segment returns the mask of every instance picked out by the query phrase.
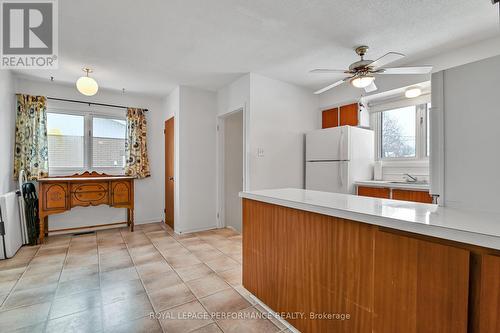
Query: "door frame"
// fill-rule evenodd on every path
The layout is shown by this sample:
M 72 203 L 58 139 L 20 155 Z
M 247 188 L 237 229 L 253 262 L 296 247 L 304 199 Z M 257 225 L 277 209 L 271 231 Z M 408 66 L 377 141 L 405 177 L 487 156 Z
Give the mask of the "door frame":
M 243 175 L 242 187 L 243 191 L 249 191 L 249 157 L 248 155 L 250 151 L 249 146 L 249 132 L 248 128 L 249 120 L 249 115 L 246 104 L 216 117 L 216 122 L 217 126 L 216 131 L 216 165 L 217 173 L 216 177 L 217 187 L 217 228 L 222 228 L 226 226 L 225 215 L 225 194 L 224 159 L 225 155 L 224 142 L 224 128 L 225 120 L 228 116 L 238 112 L 242 112 L 243 124 L 243 145 L 242 149 L 243 153 L 243 164 L 242 177 Z

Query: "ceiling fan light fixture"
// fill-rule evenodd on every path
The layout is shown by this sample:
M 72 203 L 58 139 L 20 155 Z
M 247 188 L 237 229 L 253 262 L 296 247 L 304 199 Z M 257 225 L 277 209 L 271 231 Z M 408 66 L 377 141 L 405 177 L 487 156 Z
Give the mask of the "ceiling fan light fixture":
M 414 98 L 419 97 L 422 93 L 422 92 L 421 88 L 417 87 L 411 87 L 405 90 L 405 97 L 408 98 Z
M 353 86 L 357 88 L 364 88 L 369 86 L 374 82 L 375 78 L 375 77 L 370 75 L 366 75 L 364 76 L 359 76 L 355 78 L 354 78 L 350 81 Z
M 93 71 L 89 68 L 83 68 L 83 70 L 86 74 L 86 76 L 83 76 L 79 78 L 76 82 L 76 86 L 78 91 L 82 94 L 86 96 L 92 96 L 96 94 L 99 88 L 97 83 L 93 78 L 89 77 L 89 73 Z

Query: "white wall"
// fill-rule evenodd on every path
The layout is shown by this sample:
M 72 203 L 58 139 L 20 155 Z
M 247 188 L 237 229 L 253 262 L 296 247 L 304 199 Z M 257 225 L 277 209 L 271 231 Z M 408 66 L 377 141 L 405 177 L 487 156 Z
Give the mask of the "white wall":
M 15 189 L 15 184 L 13 180 L 13 159 L 15 132 L 15 125 L 16 111 L 14 89 L 14 80 L 10 71 L 6 70 L 0 70 L 0 195 L 11 191 Z
M 107 90 L 100 90 L 94 97 L 87 97 L 80 94 L 74 86 L 64 85 L 48 81 L 38 81 L 21 78 L 16 79 L 16 92 L 62 98 L 146 108 L 150 111 L 146 113 L 148 124 L 148 148 L 151 167 L 151 177 L 135 181 L 135 222 L 138 224 L 142 223 L 155 222 L 163 220 L 164 196 L 164 148 L 163 125 L 166 117 L 161 99 L 157 97 L 133 94 Z M 76 208 L 66 213 L 55 215 L 49 217 L 49 230 L 79 227 L 83 226 L 122 222 L 126 220 L 125 210 L 112 208 L 105 206 L 86 208 Z M 80 104 L 66 104 L 70 107 L 77 108 Z M 119 109 L 111 109 L 115 112 L 126 112 Z
M 250 73 L 244 75 L 230 84 L 220 89 L 217 93 L 217 111 L 218 115 L 223 115 L 245 107 L 249 108 L 250 94 Z
M 215 228 L 217 224 L 216 213 L 216 129 L 217 97 L 215 92 L 182 86 L 179 89 L 179 109 L 175 121 L 177 125 L 178 140 L 176 146 L 176 172 L 177 176 L 176 185 L 176 198 L 178 198 L 178 207 L 175 214 L 175 231 L 180 233 L 185 232 Z
M 317 114 L 318 98 L 307 89 L 252 73 L 250 77 L 250 101 L 249 124 L 249 178 L 251 190 L 288 187 L 304 188 L 304 133 L 319 127 Z M 263 150 L 263 156 L 258 156 L 258 149 Z
M 245 119 L 246 153 L 247 163 L 246 182 L 249 190 L 284 187 L 293 187 L 304 188 L 304 133 L 319 127 L 320 123 L 318 115 L 318 96 L 314 95 L 310 90 L 250 72 L 218 91 L 218 115 L 223 115 L 244 107 L 246 114 Z M 263 156 L 258 156 L 258 149 L 263 150 Z
M 444 189 L 445 205 L 449 206 L 500 212 L 500 178 L 498 173 L 500 169 L 500 132 L 499 128 L 500 120 L 499 100 L 498 96 L 500 89 L 500 56 L 496 56 L 469 64 L 445 70 L 443 77 L 444 115 Z M 433 86 L 433 93 L 439 88 Z

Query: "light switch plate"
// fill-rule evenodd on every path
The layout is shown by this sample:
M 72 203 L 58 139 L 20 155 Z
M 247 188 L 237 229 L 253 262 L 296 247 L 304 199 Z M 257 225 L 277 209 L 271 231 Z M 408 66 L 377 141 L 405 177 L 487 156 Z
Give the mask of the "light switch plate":
M 264 149 L 262 148 L 257 148 L 257 156 L 259 157 L 263 157 L 264 155 Z

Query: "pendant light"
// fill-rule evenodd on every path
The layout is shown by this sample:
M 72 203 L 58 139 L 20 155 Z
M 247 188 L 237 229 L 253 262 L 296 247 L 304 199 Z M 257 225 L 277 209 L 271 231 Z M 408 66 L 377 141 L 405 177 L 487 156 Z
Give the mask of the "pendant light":
M 93 70 L 89 68 L 84 68 L 82 69 L 86 74 L 86 76 L 83 76 L 78 79 L 76 83 L 77 90 L 82 94 L 88 96 L 92 96 L 96 94 L 98 90 L 98 84 L 93 78 L 89 77 L 89 73 L 93 73 Z

